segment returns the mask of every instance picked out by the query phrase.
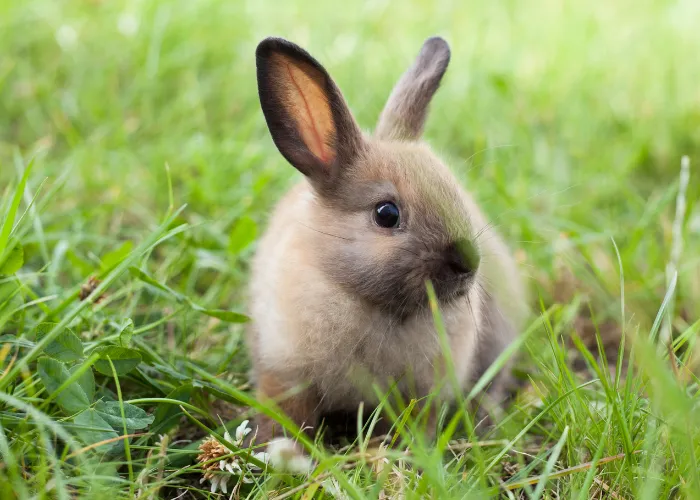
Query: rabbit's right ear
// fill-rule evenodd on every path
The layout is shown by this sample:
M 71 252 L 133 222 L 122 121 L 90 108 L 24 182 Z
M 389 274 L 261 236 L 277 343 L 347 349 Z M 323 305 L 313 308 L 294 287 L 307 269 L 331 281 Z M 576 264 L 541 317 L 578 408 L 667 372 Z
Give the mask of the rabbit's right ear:
M 274 142 L 281 154 L 295 167 L 310 179 L 317 187 L 332 183 L 343 166 L 349 164 L 358 152 L 362 142 L 362 134 L 345 102 L 341 93 L 324 68 L 304 50 L 295 44 L 280 38 L 267 38 L 258 45 L 256 55 L 258 89 L 262 109 Z
M 439 37 L 431 37 L 425 41 L 419 54 L 413 65 L 405 72 L 394 88 L 381 114 L 375 133 L 378 138 L 394 140 L 416 140 L 421 136 L 428 111 L 429 104 L 441 81 L 450 60 L 450 50 L 446 41 Z

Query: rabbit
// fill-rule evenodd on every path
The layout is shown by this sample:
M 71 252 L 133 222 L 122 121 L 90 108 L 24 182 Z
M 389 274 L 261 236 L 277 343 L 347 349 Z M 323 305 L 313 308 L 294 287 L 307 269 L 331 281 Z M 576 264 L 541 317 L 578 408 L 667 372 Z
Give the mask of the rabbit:
M 286 39 L 271 37 L 260 42 L 255 52 L 259 98 L 269 132 L 280 154 L 304 176 L 278 203 L 256 248 L 251 265 L 250 304 L 251 327 L 247 337 L 252 364 L 252 379 L 259 401 L 273 401 L 297 425 L 313 437 L 323 415 L 376 407 L 381 399 L 373 387 L 390 388 L 393 384 L 403 398 L 425 398 L 436 390 L 440 401 L 451 403 L 459 392 L 468 389 L 517 336 L 527 312 L 525 284 L 509 249 L 450 170 L 421 139 L 431 99 L 438 88 L 450 60 L 451 51 L 445 39 L 433 36 L 425 41 L 413 65 L 401 76 L 381 113 L 373 135 L 359 128 L 342 94 L 323 66 L 302 48 Z M 428 298 L 427 281 L 433 285 L 445 330 L 449 356 L 459 385 L 458 389 L 443 381 L 448 367 Z M 258 444 L 283 435 L 283 427 L 262 413 L 255 420 Z M 488 389 L 494 400 L 501 400 L 510 374 L 504 368 Z M 429 410 L 429 422 L 435 424 L 435 410 Z

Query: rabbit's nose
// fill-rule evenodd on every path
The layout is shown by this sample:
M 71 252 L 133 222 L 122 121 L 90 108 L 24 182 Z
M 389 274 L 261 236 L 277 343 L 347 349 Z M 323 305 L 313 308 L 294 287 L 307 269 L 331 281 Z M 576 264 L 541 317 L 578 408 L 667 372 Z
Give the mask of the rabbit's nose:
M 448 268 L 455 274 L 468 274 L 474 272 L 478 267 L 480 259 L 477 251 L 473 244 L 468 239 L 461 239 L 454 242 L 447 247 L 444 252 L 444 261 Z

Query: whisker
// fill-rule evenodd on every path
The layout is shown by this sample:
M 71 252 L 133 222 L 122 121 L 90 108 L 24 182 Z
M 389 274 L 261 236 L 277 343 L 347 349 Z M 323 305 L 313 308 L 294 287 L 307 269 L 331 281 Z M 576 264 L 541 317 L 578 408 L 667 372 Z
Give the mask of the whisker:
M 299 224 L 311 230 L 324 235 L 337 238 L 348 241 L 355 241 L 355 239 L 353 238 L 349 238 L 322 231 L 312 227 L 299 221 L 295 221 Z
M 363 241 L 363 239 L 345 237 L 331 233 L 320 230 L 303 223 L 300 221 L 295 221 L 299 224 L 311 230 L 323 235 L 340 239 L 347 241 Z M 395 247 L 411 254 L 415 256 L 422 261 L 426 261 L 426 259 L 422 258 L 418 253 L 407 248 L 400 246 Z
M 415 256 L 419 259 L 423 261 L 426 261 L 426 259 L 421 257 L 418 253 L 403 247 L 399 246 L 397 246 L 398 249 L 403 250 Z
M 494 229 L 498 226 L 493 222 L 489 222 L 483 226 L 473 237 L 473 241 L 477 242 L 479 238 L 483 236 L 485 234 L 492 229 Z

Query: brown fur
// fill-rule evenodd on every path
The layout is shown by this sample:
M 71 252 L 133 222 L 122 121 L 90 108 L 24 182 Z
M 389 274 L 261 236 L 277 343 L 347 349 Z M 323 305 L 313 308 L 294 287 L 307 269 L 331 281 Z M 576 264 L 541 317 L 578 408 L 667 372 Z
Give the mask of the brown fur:
M 252 329 L 248 339 L 254 362 L 255 378 L 260 396 L 275 398 L 281 390 L 304 384 L 306 391 L 286 402 L 283 408 L 298 424 L 316 426 L 319 416 L 336 410 L 354 412 L 362 401 L 368 407 L 377 404 L 372 385 L 388 388 L 394 381 L 405 398 L 426 396 L 439 386 L 442 401 L 454 399 L 453 391 L 444 379 L 445 361 L 427 302 L 425 283 L 428 278 L 434 284 L 447 334 L 449 351 L 459 383 L 466 389 L 514 338 L 526 311 L 523 284 L 509 250 L 487 222 L 471 196 L 463 190 L 449 169 L 422 143 L 416 142 L 427 114 L 427 108 L 449 61 L 449 49 L 442 39 L 429 38 L 413 67 L 403 76 L 381 117 L 379 137 L 365 136 L 359 130 L 337 87 L 316 60 L 294 44 L 274 38 L 261 42 L 257 54 L 261 104 L 275 144 L 289 162 L 307 176 L 279 202 L 254 257 L 251 290 Z M 309 81 L 321 82 L 325 95 L 285 97 L 290 88 L 283 71 L 275 70 L 275 60 L 293 61 L 297 70 L 310 72 Z M 371 218 L 375 205 L 388 200 L 400 207 L 400 225 L 396 228 L 380 228 Z M 321 153 L 312 135 L 299 128 L 311 125 L 326 131 L 328 153 Z M 272 438 L 270 422 L 259 420 L 259 441 Z M 305 106 L 292 106 L 287 103 L 305 101 L 328 109 L 309 113 Z M 312 116 L 332 116 L 331 129 Z M 502 380 L 492 385 L 497 395 Z M 458 259 L 459 273 L 450 263 Z M 304 95 L 303 85 L 293 88 Z
M 422 132 L 428 109 L 429 103 L 437 89 L 450 61 L 450 50 L 445 41 L 437 37 L 432 37 L 425 42 L 415 62 L 404 74 L 395 87 L 386 105 L 381 114 L 375 133 L 376 137 L 387 140 L 415 140 L 419 138 Z
M 256 384 L 257 388 L 257 397 L 262 402 L 269 399 L 277 406 L 304 431 L 311 434 L 318 419 L 318 396 L 314 388 L 303 388 L 294 392 L 295 387 L 287 381 L 279 378 L 274 371 L 262 372 Z M 255 438 L 264 437 L 265 441 L 284 435 L 284 429 L 276 422 L 268 417 L 259 416 L 256 422 L 258 426 Z

